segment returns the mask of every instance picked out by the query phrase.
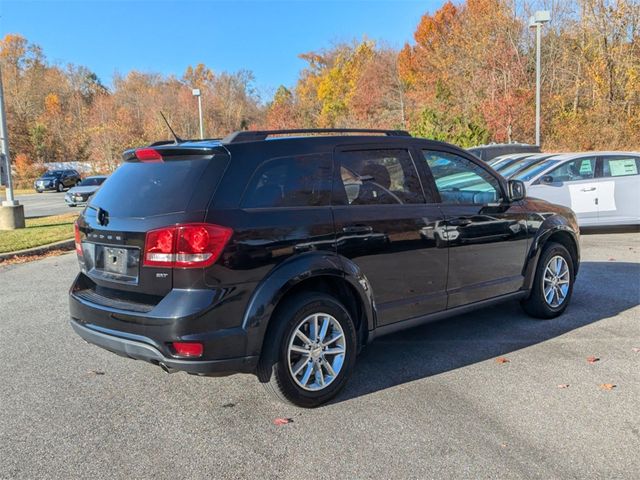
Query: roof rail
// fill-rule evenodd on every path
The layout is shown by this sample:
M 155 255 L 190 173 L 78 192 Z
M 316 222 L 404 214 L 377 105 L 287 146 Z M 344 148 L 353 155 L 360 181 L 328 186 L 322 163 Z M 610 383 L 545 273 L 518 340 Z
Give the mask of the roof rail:
M 272 135 L 307 134 L 330 133 L 367 133 L 385 134 L 386 136 L 403 137 L 408 137 L 412 136 L 407 131 L 401 130 L 367 129 L 339 128 L 329 128 L 327 129 L 301 129 L 279 130 L 238 131 L 234 132 L 223 139 L 222 142 L 227 144 L 234 143 L 261 141 Z

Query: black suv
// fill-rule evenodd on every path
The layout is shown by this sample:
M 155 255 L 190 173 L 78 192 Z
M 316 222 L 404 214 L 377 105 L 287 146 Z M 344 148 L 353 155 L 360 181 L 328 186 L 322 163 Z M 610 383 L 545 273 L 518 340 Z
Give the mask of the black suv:
M 94 196 L 77 221 L 75 239 L 81 270 L 70 290 L 71 325 L 83 339 L 121 355 L 150 362 L 169 372 L 182 370 L 195 375 L 221 376 L 240 372 L 253 373 L 277 398 L 310 408 L 328 401 L 345 385 L 361 348 L 376 337 L 499 302 L 518 299 L 529 314 L 542 319 L 560 315 L 569 303 L 579 263 L 579 238 L 575 215 L 567 208 L 524 197 L 523 183 L 505 180 L 478 158 L 453 145 L 415 138 L 402 131 L 292 130 L 288 131 L 237 132 L 222 140 L 163 142 L 124 153 L 124 162 Z
M 54 170 L 45 172 L 43 175 L 34 181 L 34 188 L 39 194 L 46 190 L 54 190 L 61 192 L 66 188 L 71 188 L 77 185 L 82 180 L 80 175 L 75 169 L 68 169 L 64 170 Z

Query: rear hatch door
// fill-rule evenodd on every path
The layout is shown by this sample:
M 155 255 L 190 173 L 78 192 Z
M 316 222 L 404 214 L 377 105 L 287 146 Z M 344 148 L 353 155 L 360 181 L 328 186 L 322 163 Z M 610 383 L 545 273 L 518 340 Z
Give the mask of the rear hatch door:
M 146 233 L 152 230 L 184 223 L 203 222 L 211 198 L 228 164 L 229 156 L 224 147 L 166 147 L 152 150 L 163 156 L 161 160 L 143 161 L 138 160 L 134 151 L 125 152 L 125 161 L 102 185 L 78 220 L 82 249 L 81 266 L 83 271 L 96 285 L 105 289 L 154 296 L 165 296 L 173 288 L 173 272 L 171 267 L 143 266 Z

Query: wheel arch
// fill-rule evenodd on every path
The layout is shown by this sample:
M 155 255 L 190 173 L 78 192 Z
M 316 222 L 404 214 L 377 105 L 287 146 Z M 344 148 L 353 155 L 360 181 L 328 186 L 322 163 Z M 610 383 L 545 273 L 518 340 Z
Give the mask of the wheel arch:
M 544 221 L 533 239 L 530 246 L 524 270 L 525 282 L 525 286 L 527 290 L 531 290 L 535 276 L 536 270 L 541 253 L 549 242 L 553 242 L 561 244 L 569 251 L 572 259 L 574 270 L 574 275 L 578 274 L 580 259 L 579 236 L 564 218 L 557 215 L 555 215 Z
M 303 291 L 316 291 L 329 294 L 338 299 L 348 310 L 355 322 L 360 345 L 364 345 L 368 339 L 368 334 L 374 325 L 374 303 L 368 283 L 362 276 L 353 276 L 360 271 L 352 268 L 346 268 L 342 258 L 337 255 L 324 252 L 310 252 L 293 258 L 276 267 L 257 286 L 245 312 L 243 320 L 243 327 L 247 332 L 247 355 L 260 355 L 274 316 L 287 299 Z

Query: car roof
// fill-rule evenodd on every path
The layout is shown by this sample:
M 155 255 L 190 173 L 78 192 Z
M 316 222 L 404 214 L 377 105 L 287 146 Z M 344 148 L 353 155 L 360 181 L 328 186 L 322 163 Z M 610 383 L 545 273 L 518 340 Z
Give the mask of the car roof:
M 562 160 L 562 161 L 583 158 L 588 158 L 596 156 L 605 156 L 622 155 L 626 155 L 639 156 L 640 152 L 624 151 L 591 151 L 589 152 L 577 152 L 561 153 L 557 154 L 552 157 L 553 159 Z
M 223 148 L 230 152 L 236 148 L 255 147 L 262 145 L 282 145 L 283 149 L 286 145 L 296 149 L 303 145 L 312 148 L 321 146 L 330 147 L 341 145 L 374 144 L 385 144 L 396 145 L 400 143 L 424 148 L 435 147 L 454 148 L 457 152 L 470 153 L 463 149 L 448 143 L 419 137 L 396 135 L 351 134 L 347 135 L 327 134 L 304 136 L 299 135 L 285 136 L 278 136 L 262 139 L 252 139 L 248 136 L 246 140 L 230 143 L 224 140 L 217 139 L 191 140 L 181 142 L 177 144 L 173 142 L 158 142 L 149 146 L 160 151 L 167 149 L 200 149 L 204 148 L 208 149 Z
M 311 129 L 275 130 L 236 131 L 222 139 L 182 140 L 178 142 L 170 141 L 161 141 L 153 143 L 148 147 L 171 148 L 202 148 L 229 147 L 233 145 L 267 142 L 288 143 L 295 143 L 301 141 L 309 142 L 313 144 L 328 143 L 380 143 L 393 142 L 399 140 L 417 142 L 426 142 L 433 145 L 452 146 L 459 150 L 464 150 L 459 147 L 447 143 L 420 137 L 415 137 L 403 130 L 330 128 L 332 129 Z
M 527 157 L 526 158 L 526 159 L 531 160 L 543 160 L 559 155 L 556 153 L 539 153 L 537 154 L 533 154 Z

